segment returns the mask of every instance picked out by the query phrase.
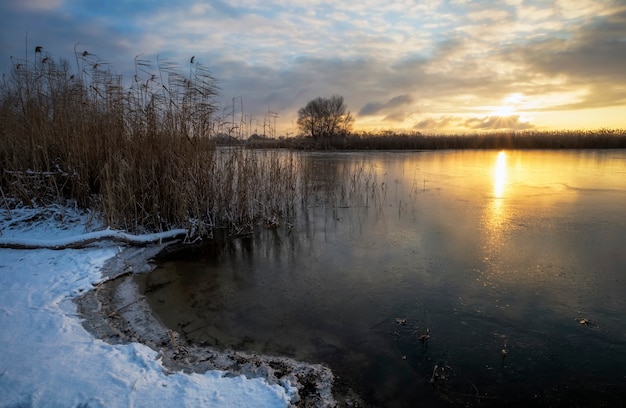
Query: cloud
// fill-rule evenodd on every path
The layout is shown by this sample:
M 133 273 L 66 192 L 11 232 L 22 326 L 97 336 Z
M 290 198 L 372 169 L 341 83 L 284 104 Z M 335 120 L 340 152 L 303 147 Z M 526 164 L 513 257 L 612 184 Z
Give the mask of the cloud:
M 243 10 L 232 6 L 223 1 L 219 0 L 212 0 L 210 4 L 212 9 L 216 11 L 221 15 L 230 18 L 236 18 L 240 17 L 244 14 Z
M 321 0 L 248 2 L 204 2 L 189 0 L 178 3 L 142 0 L 135 2 L 108 2 L 67 0 L 0 3 L 0 12 L 5 18 L 0 29 L 0 63 L 7 63 L 9 55 L 24 56 L 24 38 L 27 31 L 29 43 L 73 61 L 74 44 L 98 55 L 128 79 L 134 74 L 133 59 L 138 53 L 155 62 L 157 55 L 186 67 L 191 55 L 213 72 L 222 90 L 222 104 L 232 104 L 232 97 L 241 97 L 247 115 L 262 118 L 269 109 L 280 112 L 278 121 L 289 127 L 299 108 L 317 96 L 343 95 L 347 105 L 358 111 L 356 125 L 389 126 L 410 126 L 418 115 L 426 116 L 416 124 L 417 128 L 436 126 L 486 130 L 501 126 L 520 128 L 529 125 L 519 118 L 498 119 L 492 114 L 511 93 L 525 96 L 513 113 L 599 108 L 626 104 L 626 71 L 626 7 L 623 0 L 556 0 L 549 2 L 511 0 L 475 2 L 465 0 L 445 1 L 440 0 L 388 2 L 381 0 L 365 0 L 359 3 L 329 3 Z
M 462 118 L 451 116 L 443 116 L 439 117 L 429 117 L 422 120 L 416 123 L 413 127 L 413 129 L 418 130 L 433 130 L 435 131 L 443 129 L 453 129 L 458 127 L 462 124 L 463 120 Z
M 441 131 L 456 132 L 460 132 L 468 130 L 479 131 L 517 131 L 535 129 L 536 125 L 521 119 L 520 115 L 500 116 L 464 117 L 448 115 L 437 117 L 428 117 L 416 123 L 413 127 L 415 130 L 436 132 Z
M 386 107 L 389 108 L 393 108 L 407 104 L 413 103 L 413 99 L 410 95 L 406 94 L 404 95 L 400 95 L 392 98 L 386 103 Z
M 361 116 L 366 116 L 375 115 L 381 111 L 385 105 L 384 103 L 376 102 L 368 102 L 359 110 L 358 115 Z
M 535 126 L 528 122 L 521 121 L 519 115 L 512 115 L 508 116 L 489 116 L 481 118 L 472 118 L 465 120 L 464 124 L 467 128 L 475 130 L 525 130 L 535 128 Z
M 18 2 L 14 2 L 14 6 L 21 9 L 37 11 L 43 11 L 54 10 L 60 7 L 64 2 L 64 0 L 22 0 Z
M 412 95 L 404 94 L 393 97 L 384 103 L 376 102 L 368 102 L 358 111 L 358 116 L 371 116 L 384 114 L 385 116 L 383 119 L 384 122 L 402 122 L 413 113 L 410 108 L 406 108 L 406 105 L 411 105 L 413 101 Z
M 590 81 L 604 80 L 621 81 L 626 80 L 626 72 L 623 68 L 626 64 L 626 14 L 626 10 L 617 13 L 599 21 L 580 28 L 571 39 L 552 39 L 529 44 L 512 50 L 509 54 L 512 58 L 521 57 L 521 62 L 527 64 L 535 72 L 550 75 L 564 74 L 573 78 L 584 78 Z

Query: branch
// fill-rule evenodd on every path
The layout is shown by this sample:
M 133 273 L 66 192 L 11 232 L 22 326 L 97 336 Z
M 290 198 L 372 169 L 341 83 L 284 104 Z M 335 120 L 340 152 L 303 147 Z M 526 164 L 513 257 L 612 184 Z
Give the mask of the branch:
M 186 229 L 176 229 L 154 234 L 135 235 L 115 230 L 107 230 L 88 233 L 72 237 L 53 240 L 23 239 L 15 238 L 17 239 L 0 239 L 0 248 L 17 249 L 48 249 L 59 250 L 71 248 L 75 249 L 84 247 L 94 242 L 105 241 L 121 242 L 134 245 L 144 245 L 155 242 L 170 239 L 188 234 Z

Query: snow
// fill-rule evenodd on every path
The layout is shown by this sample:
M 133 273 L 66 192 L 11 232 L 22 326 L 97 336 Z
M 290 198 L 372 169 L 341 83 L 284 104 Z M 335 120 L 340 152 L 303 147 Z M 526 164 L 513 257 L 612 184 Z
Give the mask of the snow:
M 37 248 L 56 249 L 62 249 L 73 246 L 82 246 L 86 243 L 105 240 L 110 240 L 126 242 L 136 244 L 145 244 L 173 238 L 182 235 L 186 235 L 187 229 L 176 229 L 159 233 L 136 235 L 126 233 L 121 231 L 106 229 L 107 230 L 96 231 L 75 236 L 70 237 L 58 238 L 53 240 L 47 239 L 39 239 L 18 237 L 6 238 L 0 238 L 0 247 L 12 246 L 21 249 L 33 249 Z
M 74 407 L 78 406 L 101 407 L 248 407 L 288 407 L 295 390 L 268 383 L 259 378 L 251 379 L 241 376 L 227 376 L 223 371 L 209 371 L 203 374 L 168 373 L 155 350 L 138 343 L 112 345 L 96 338 L 83 328 L 72 298 L 91 289 L 103 280 L 100 271 L 104 263 L 120 250 L 111 242 L 93 244 L 83 249 L 32 249 L 26 250 L 0 249 L 0 360 L 0 407 Z M 84 234 L 89 217 L 69 212 L 49 211 L 43 215 L 27 209 L 0 211 L 0 240 L 44 244 L 50 247 L 57 246 Z

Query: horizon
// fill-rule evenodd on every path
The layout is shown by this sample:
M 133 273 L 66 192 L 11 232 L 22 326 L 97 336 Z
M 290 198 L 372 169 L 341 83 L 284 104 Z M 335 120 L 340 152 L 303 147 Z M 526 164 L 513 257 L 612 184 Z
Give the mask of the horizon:
M 137 55 L 156 64 L 156 55 L 179 65 L 184 73 L 192 56 L 215 76 L 221 95 L 218 100 L 223 110 L 233 103 L 239 115 L 242 106 L 252 133 L 259 133 L 267 119 L 275 121 L 275 135 L 297 135 L 297 110 L 318 96 L 342 95 L 355 120 L 353 130 L 367 132 L 385 131 L 460 134 L 512 131 L 545 131 L 626 128 L 626 9 L 620 0 L 602 2 L 558 0 L 547 6 L 544 2 L 519 0 L 471 2 L 464 0 L 380 3 L 373 0 L 361 5 L 329 4 L 312 0 L 305 6 L 279 2 L 188 2 L 173 4 L 163 1 L 122 3 L 28 0 L 0 5 L 6 21 L 0 28 L 0 72 L 8 73 L 13 55 L 15 61 L 40 46 L 54 57 L 69 60 L 74 71 L 74 49 L 94 54 L 129 83 L 134 73 L 134 60 Z

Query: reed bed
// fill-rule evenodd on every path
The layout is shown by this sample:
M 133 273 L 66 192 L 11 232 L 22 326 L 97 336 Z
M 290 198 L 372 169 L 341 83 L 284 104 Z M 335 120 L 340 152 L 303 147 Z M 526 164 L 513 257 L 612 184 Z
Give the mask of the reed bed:
M 211 236 L 215 228 L 226 228 L 236 233 L 248 232 L 260 220 L 293 211 L 303 181 L 296 158 L 274 152 L 253 152 L 238 148 L 217 148 L 211 137 L 223 131 L 216 124 L 223 123 L 215 117 L 218 88 L 212 75 L 191 57 L 186 72 L 168 61 L 158 60 L 154 69 L 151 62 L 139 59 L 135 61 L 136 72 L 129 86 L 95 55 L 85 51 L 76 51 L 76 73 L 67 60 L 56 60 L 37 46 L 31 59 L 13 60 L 11 74 L 3 76 L 0 92 L 0 160 L 2 171 L 0 178 L 1 197 L 5 206 L 46 206 L 52 203 L 72 203 L 80 208 L 97 210 L 104 218 L 108 226 L 135 232 L 163 231 L 171 228 L 188 227 L 191 237 Z
M 626 129 L 600 129 L 596 130 L 583 130 L 496 132 L 469 134 L 422 134 L 418 132 L 406 133 L 383 132 L 382 134 L 362 133 L 353 134 L 340 144 L 345 148 L 356 149 L 375 149 L 379 150 L 390 149 L 426 149 L 430 150 L 447 149 L 580 149 L 603 148 L 626 148 Z
M 452 149 L 601 149 L 626 148 L 626 129 L 598 129 L 592 130 L 532 131 L 490 132 L 471 134 L 423 134 L 419 132 L 401 132 L 387 131 L 376 133 L 356 132 L 343 137 L 330 138 L 322 144 L 316 142 L 310 138 L 302 137 L 274 140 L 275 139 L 256 140 L 248 143 L 249 148 L 287 148 L 307 150 L 327 149 L 336 150 L 429 150 Z

